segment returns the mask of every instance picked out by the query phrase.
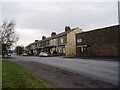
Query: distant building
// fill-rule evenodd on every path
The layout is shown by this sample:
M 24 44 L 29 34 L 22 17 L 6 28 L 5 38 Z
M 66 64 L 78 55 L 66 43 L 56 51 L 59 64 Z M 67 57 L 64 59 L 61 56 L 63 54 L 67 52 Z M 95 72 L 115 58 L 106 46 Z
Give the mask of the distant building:
M 76 43 L 75 34 L 83 32 L 84 31 L 79 28 L 70 29 L 69 25 L 68 27 L 67 25 L 65 28 L 65 31 L 61 33 L 57 34 L 55 33 L 57 32 L 52 32 L 51 35 L 52 36 L 47 38 L 44 36 L 43 35 L 42 40 L 38 40 L 32 43 L 25 47 L 26 52 L 32 55 L 37 55 L 41 52 L 44 51 L 51 55 L 64 55 L 71 56 L 76 55 Z
M 120 56 L 120 48 L 119 50 L 120 44 L 120 35 L 118 31 L 119 30 L 119 26 L 117 25 L 114 26 L 103 28 L 98 29 L 86 32 L 76 34 L 76 46 L 77 52 L 76 50 L 77 56 Z

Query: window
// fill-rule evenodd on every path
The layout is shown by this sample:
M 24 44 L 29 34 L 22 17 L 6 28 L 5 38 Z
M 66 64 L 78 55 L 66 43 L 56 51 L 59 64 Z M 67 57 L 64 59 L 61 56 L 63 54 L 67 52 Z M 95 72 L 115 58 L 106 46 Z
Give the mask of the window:
M 63 38 L 61 38 L 60 43 L 63 43 Z
M 77 39 L 77 43 L 79 43 L 83 42 L 82 38 L 78 38 L 80 39 Z
M 50 40 L 50 45 L 52 45 L 52 40 Z
M 56 39 L 54 39 L 54 45 L 56 45 Z

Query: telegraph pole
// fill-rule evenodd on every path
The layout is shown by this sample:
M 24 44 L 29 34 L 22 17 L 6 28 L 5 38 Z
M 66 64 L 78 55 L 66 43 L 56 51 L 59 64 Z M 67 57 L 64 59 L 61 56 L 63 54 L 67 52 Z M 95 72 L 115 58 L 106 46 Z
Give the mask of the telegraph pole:
M 120 53 L 119 55 L 120 51 L 120 49 L 119 44 L 120 40 L 119 36 L 120 38 L 119 34 L 120 36 L 120 0 L 118 0 L 118 60 L 120 60 L 120 55 L 119 57 Z M 120 85 L 120 77 L 118 77 L 118 85 Z M 118 73 L 120 73 L 120 67 L 119 65 L 118 67 Z M 120 88 L 120 86 L 117 87 Z M 117 64 L 119 64 L 120 65 L 120 63 Z
M 118 0 L 118 24 L 120 24 L 120 0 Z M 120 29 L 120 28 L 119 27 L 119 29 Z

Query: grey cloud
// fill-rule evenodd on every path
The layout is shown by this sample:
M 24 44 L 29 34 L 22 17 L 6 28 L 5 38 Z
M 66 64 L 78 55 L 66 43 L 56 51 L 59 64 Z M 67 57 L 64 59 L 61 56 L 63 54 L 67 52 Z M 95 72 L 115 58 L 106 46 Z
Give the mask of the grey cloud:
M 44 12 L 45 7 L 41 8 L 40 10 L 38 6 L 38 10 L 31 9 L 27 10 L 25 14 L 21 14 L 24 16 L 18 19 L 21 19 L 17 21 L 21 22 L 17 24 L 19 25 L 18 26 L 23 28 L 42 29 L 50 30 L 54 30 L 58 31 L 63 29 L 65 25 L 69 25 L 73 27 L 78 26 L 76 27 L 81 27 L 82 25 L 82 28 L 87 29 L 92 26 L 95 27 L 108 25 L 112 24 L 117 23 L 117 7 L 113 7 L 116 6 L 116 3 L 46 3 L 48 11 L 46 10 Z M 50 10 L 49 7 L 55 8 L 55 9 L 58 8 L 58 11 L 49 11 Z M 38 3 L 37 5 L 39 5 Z M 34 4 L 33 6 L 35 6 Z M 60 12 L 59 10 L 60 8 Z
M 118 24 L 118 17 L 117 2 L 64 2 L 66 3 L 60 2 L 29 2 L 31 3 L 25 2 L 6 2 L 2 3 L 2 12 L 3 20 L 6 19 L 15 19 L 17 24 L 16 23 L 16 28 L 29 30 L 29 29 L 36 30 L 40 30 L 40 33 L 48 36 L 50 35 L 50 32 L 54 31 L 59 32 L 63 31 L 65 25 L 69 25 L 73 28 L 75 27 L 79 27 L 84 30 L 90 30 L 94 28 L 97 28 L 111 25 L 116 24 Z M 41 33 L 41 29 L 43 32 Z
M 108 25 L 112 24 L 117 23 L 117 3 L 109 2 L 104 2 L 100 3 L 96 2 L 86 2 L 88 3 L 83 2 L 75 3 L 77 2 L 58 3 L 54 2 L 52 3 L 9 3 L 9 5 L 6 4 L 4 8 L 3 6 L 4 17 L 12 17 L 16 19 L 17 21 L 17 25 L 19 28 L 36 29 L 52 30 L 59 31 L 63 29 L 65 25 L 69 25 L 73 27 L 81 27 L 84 29 L 89 29 L 89 27 L 93 26 L 93 28 L 96 27 L 101 26 Z

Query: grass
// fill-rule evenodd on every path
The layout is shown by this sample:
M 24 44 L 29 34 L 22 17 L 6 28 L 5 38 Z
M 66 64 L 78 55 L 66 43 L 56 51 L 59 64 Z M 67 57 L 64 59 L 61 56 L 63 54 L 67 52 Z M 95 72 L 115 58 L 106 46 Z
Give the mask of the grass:
M 34 75 L 25 69 L 18 65 L 13 62 L 7 61 L 2 61 L 2 88 L 52 88 L 51 86 L 44 82 Z

